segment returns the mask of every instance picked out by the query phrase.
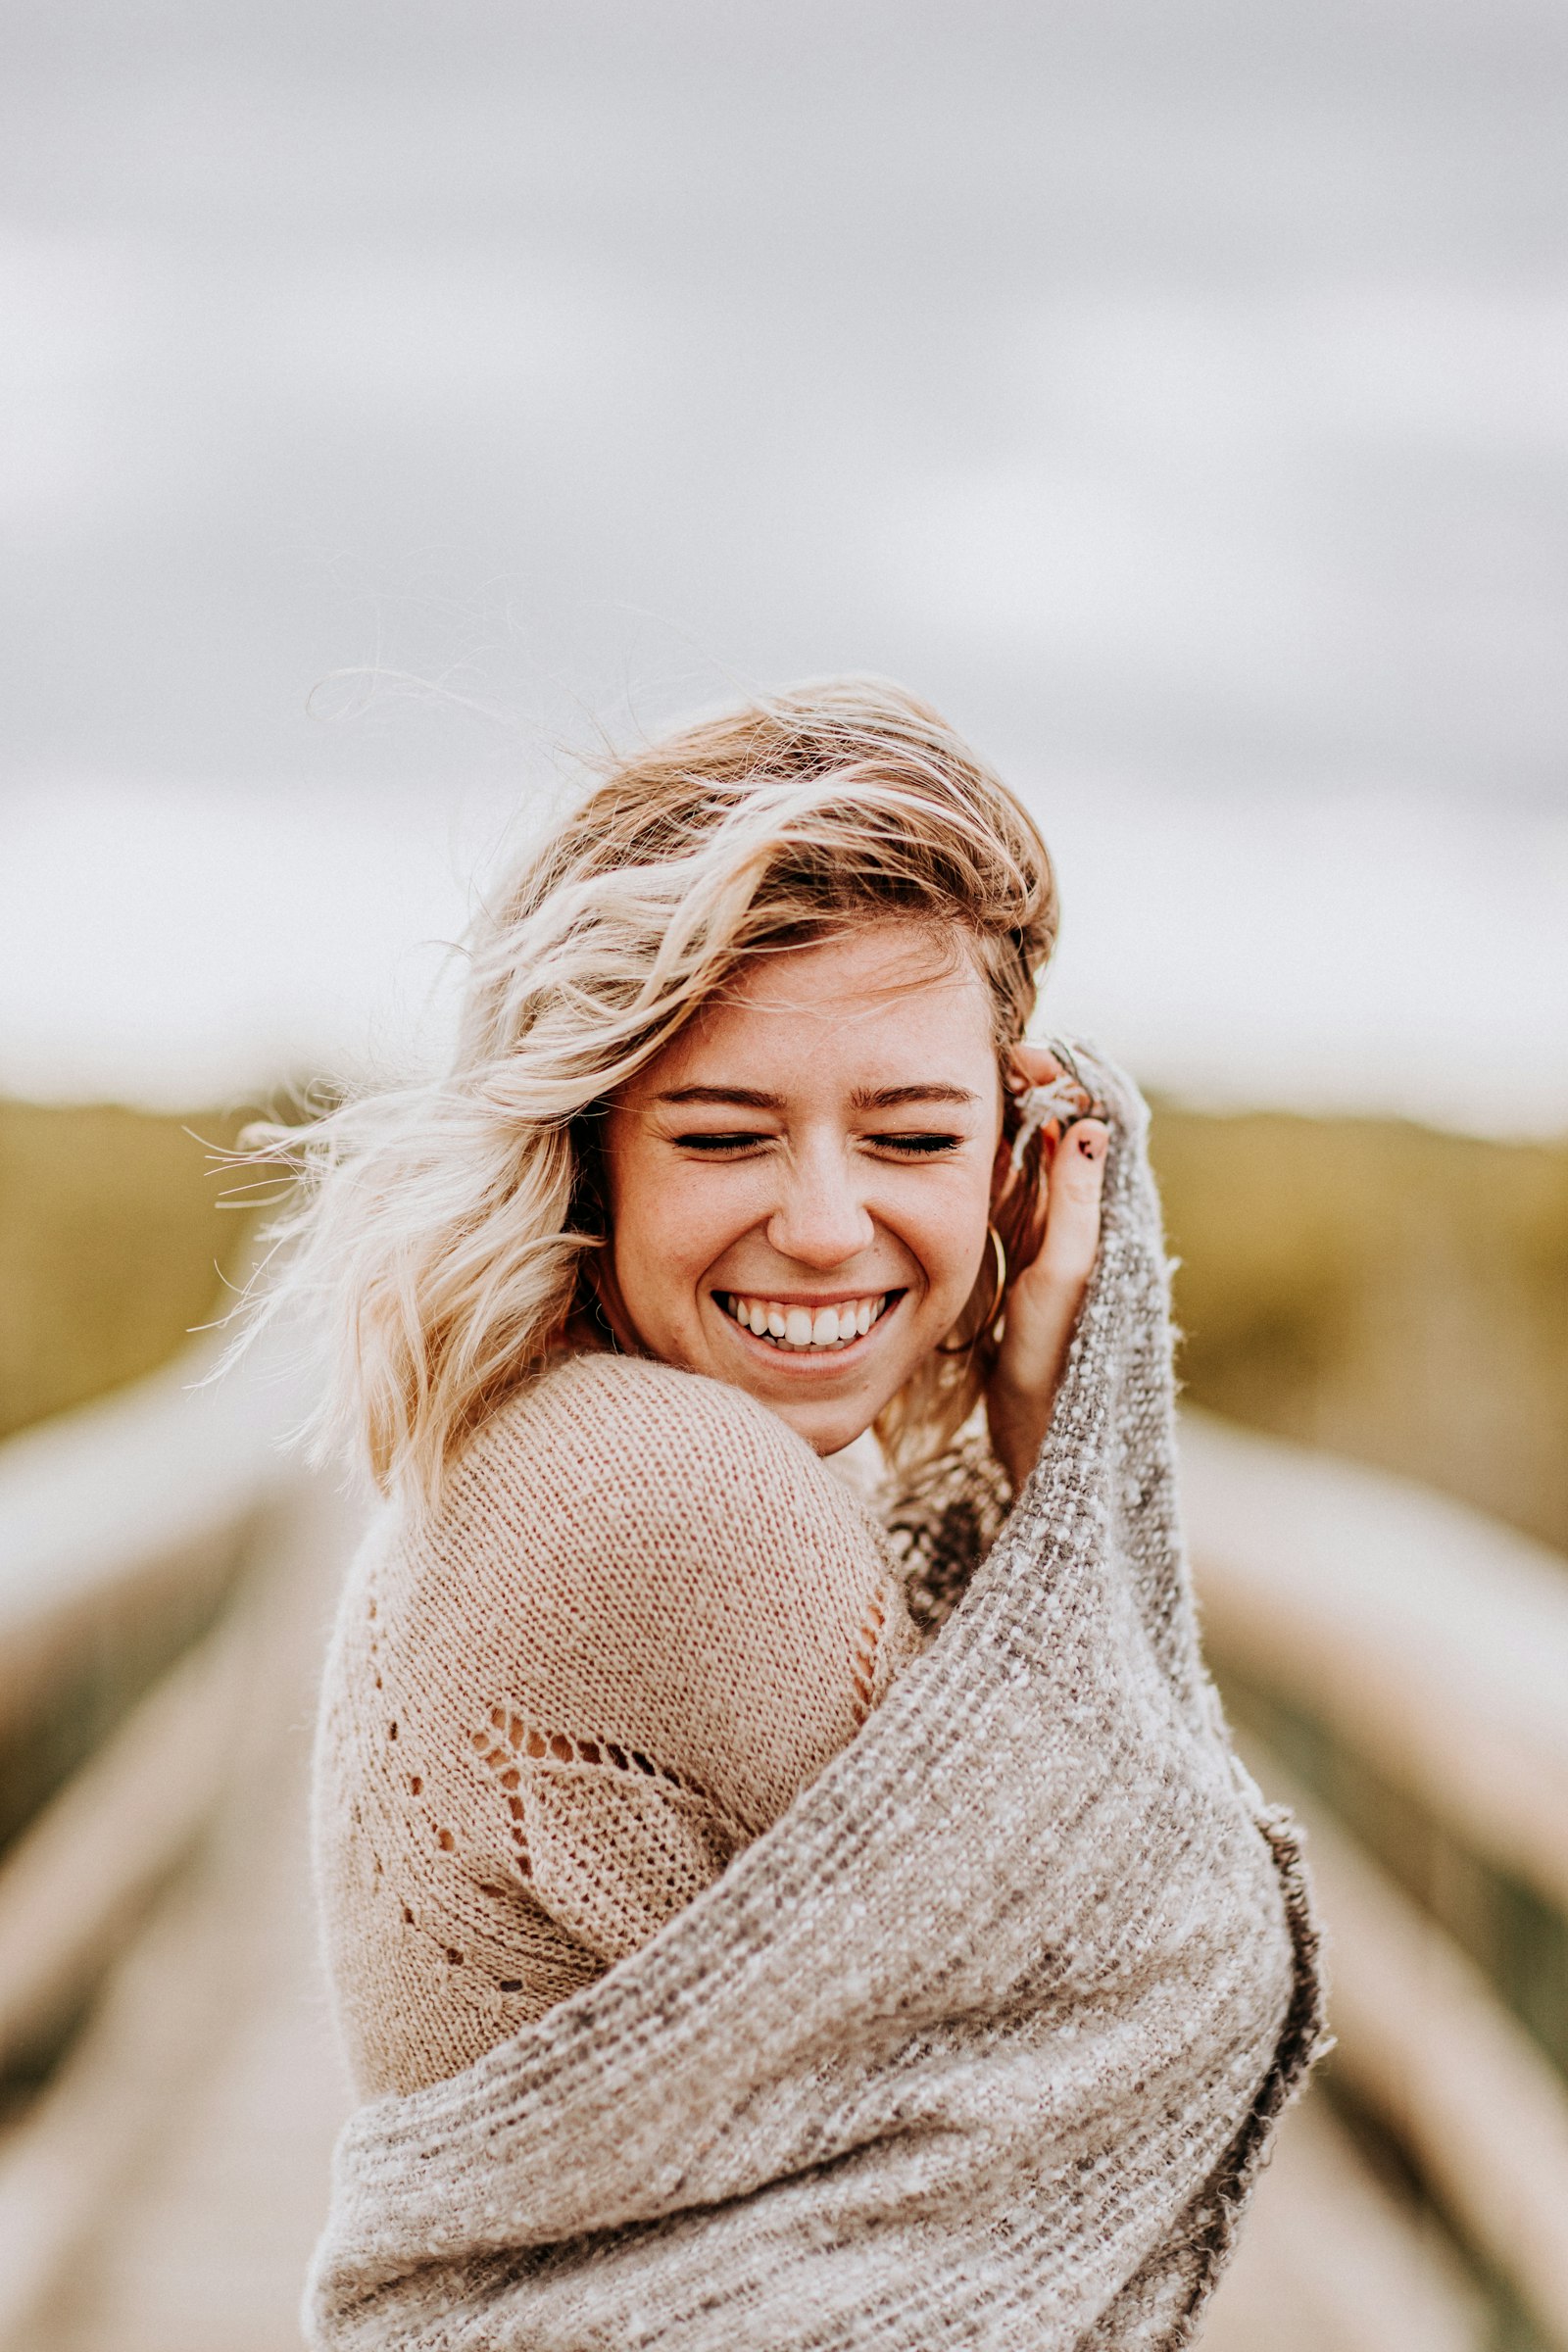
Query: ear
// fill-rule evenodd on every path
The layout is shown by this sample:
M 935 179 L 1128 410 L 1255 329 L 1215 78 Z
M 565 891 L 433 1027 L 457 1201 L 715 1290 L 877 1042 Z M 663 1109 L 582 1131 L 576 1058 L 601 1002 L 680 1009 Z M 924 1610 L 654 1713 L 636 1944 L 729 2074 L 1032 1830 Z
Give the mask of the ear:
M 607 1328 L 618 1353 L 636 1356 L 646 1355 L 648 1351 L 637 1333 L 627 1310 L 615 1271 L 612 1235 L 607 1235 L 604 1246 L 591 1253 L 582 1267 L 583 1280 L 596 1300 L 599 1317 Z

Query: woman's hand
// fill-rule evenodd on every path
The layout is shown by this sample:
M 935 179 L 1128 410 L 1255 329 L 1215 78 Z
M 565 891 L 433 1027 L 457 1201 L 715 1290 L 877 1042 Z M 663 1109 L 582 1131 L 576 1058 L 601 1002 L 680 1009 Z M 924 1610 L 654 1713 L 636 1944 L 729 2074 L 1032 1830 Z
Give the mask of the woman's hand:
M 1033 1467 L 1048 1425 L 1099 1245 L 1102 1179 L 1109 1137 L 1103 1121 L 1084 1116 L 1064 1131 L 1050 1126 L 1040 1181 L 1047 1195 L 1044 1237 L 1037 1257 L 1014 1279 L 1007 1296 L 1004 1334 L 998 1361 L 986 1392 L 992 1445 L 1016 1493 Z M 1060 1063 L 1046 1048 L 1019 1046 L 1014 1057 L 1021 1086 L 1050 1085 L 1065 1076 Z

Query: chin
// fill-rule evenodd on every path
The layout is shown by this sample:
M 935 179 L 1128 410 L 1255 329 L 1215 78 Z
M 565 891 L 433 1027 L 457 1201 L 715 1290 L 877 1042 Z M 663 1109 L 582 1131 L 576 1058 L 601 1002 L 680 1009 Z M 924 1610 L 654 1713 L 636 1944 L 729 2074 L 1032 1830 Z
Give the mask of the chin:
M 854 1406 L 803 1401 L 782 1401 L 775 1396 L 758 1396 L 764 1403 L 821 1457 L 839 1452 L 870 1428 L 883 1402 L 858 1403 Z

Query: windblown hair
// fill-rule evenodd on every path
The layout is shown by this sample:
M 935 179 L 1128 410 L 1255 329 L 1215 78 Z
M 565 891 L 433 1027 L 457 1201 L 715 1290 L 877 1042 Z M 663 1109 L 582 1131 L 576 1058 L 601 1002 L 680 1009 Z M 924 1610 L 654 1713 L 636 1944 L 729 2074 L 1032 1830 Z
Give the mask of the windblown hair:
M 297 1296 L 323 1319 L 334 1373 L 311 1431 L 318 1453 L 344 1440 L 368 1456 L 377 1483 L 434 1499 L 466 1440 L 503 1399 L 540 1373 L 573 1322 L 596 1309 L 592 1262 L 608 1237 L 597 1136 L 607 1101 L 756 957 L 838 936 L 858 917 L 895 914 L 960 938 L 989 986 L 999 1056 L 1022 1036 L 1056 930 L 1056 891 L 1048 853 L 1024 808 L 931 709 L 885 681 L 851 679 L 805 684 L 688 727 L 612 763 L 584 800 L 511 876 L 472 928 L 466 999 L 452 1067 L 436 1079 L 348 1100 L 304 1128 L 252 1130 L 253 1151 L 293 1169 L 301 1185 L 274 1234 L 279 1273 L 264 1311 Z M 919 1366 L 877 1424 L 889 1451 L 906 1461 L 940 1446 L 978 1396 L 994 1314 L 989 1254 L 955 1337 L 970 1344 Z M 1013 1234 L 1007 1251 L 1016 1272 L 1027 1245 Z

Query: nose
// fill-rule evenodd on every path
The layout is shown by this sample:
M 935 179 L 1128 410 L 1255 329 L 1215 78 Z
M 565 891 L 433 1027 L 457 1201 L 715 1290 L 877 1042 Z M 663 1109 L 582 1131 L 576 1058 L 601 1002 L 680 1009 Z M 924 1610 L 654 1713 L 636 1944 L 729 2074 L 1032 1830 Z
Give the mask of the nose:
M 842 1152 L 825 1141 L 793 1158 L 785 1166 L 781 1194 L 766 1223 L 766 1238 L 772 1250 L 798 1263 L 825 1271 L 841 1265 L 872 1243 L 875 1228 L 854 1168 Z

